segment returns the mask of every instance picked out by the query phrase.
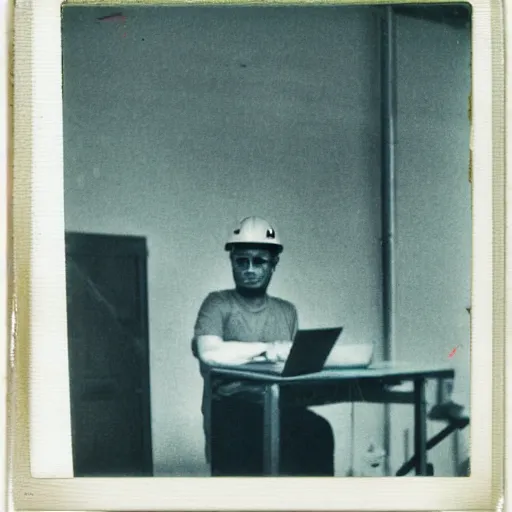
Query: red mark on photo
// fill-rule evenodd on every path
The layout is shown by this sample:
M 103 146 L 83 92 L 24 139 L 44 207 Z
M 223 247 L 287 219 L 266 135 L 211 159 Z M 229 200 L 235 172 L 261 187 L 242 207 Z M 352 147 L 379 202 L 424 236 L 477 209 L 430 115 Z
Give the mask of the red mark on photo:
M 453 357 L 457 350 L 460 346 L 460 345 L 456 347 L 450 352 L 450 353 L 448 357 L 450 358 Z

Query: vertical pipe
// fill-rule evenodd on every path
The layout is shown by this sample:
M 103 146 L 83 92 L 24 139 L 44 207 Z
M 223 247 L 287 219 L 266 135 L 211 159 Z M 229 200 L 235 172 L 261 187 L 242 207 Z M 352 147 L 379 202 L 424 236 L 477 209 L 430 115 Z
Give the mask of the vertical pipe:
M 394 249 L 395 235 L 395 156 L 396 134 L 396 32 L 393 6 L 385 6 L 382 13 L 381 26 L 380 56 L 381 72 L 381 164 L 382 168 L 381 183 L 381 212 L 382 268 L 383 280 L 382 284 L 383 296 L 383 345 L 384 359 L 390 361 L 394 360 L 395 354 L 394 340 L 395 336 L 395 253 Z M 384 414 L 384 447 L 387 455 L 385 459 L 385 472 L 389 475 L 390 471 L 389 462 L 391 429 L 391 418 L 390 405 L 386 404 Z
M 381 27 L 381 131 L 382 143 L 381 147 L 382 175 L 381 185 L 382 205 L 382 252 L 383 274 L 383 313 L 384 357 L 388 360 L 394 360 L 395 308 L 395 256 L 394 245 L 396 216 L 395 203 L 395 156 L 396 134 L 396 39 L 394 15 L 392 7 L 386 5 Z

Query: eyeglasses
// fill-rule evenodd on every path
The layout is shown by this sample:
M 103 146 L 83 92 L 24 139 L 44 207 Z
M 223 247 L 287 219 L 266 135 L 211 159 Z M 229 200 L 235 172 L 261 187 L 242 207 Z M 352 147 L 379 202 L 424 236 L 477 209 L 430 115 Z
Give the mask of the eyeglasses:
M 264 267 L 270 264 L 272 260 L 257 256 L 253 258 L 249 257 L 241 256 L 237 256 L 233 258 L 234 265 L 241 269 L 246 269 L 250 267 L 251 261 L 253 267 Z

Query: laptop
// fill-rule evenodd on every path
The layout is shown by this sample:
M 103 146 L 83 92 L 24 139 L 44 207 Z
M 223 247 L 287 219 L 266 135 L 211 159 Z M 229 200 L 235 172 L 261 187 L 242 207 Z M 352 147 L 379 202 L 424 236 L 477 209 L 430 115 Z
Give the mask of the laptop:
M 242 370 L 254 371 L 272 375 L 278 375 L 284 377 L 290 377 L 315 373 L 320 372 L 324 367 L 325 363 L 338 339 L 343 331 L 343 327 L 303 330 L 297 332 L 288 357 L 286 361 L 282 362 L 254 361 L 238 366 L 237 369 Z

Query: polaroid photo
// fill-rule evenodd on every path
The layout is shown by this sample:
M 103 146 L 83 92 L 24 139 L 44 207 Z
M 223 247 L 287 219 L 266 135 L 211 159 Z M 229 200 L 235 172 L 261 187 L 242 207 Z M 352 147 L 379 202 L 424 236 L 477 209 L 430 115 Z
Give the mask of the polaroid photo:
M 426 3 L 337 2 L 174 2 L 19 0 L 14 7 L 12 241 L 9 439 L 11 506 L 23 510 L 490 510 L 504 505 L 505 175 L 503 21 L 498 1 Z

